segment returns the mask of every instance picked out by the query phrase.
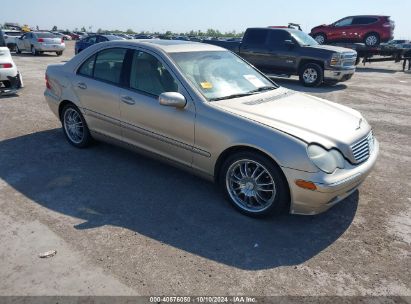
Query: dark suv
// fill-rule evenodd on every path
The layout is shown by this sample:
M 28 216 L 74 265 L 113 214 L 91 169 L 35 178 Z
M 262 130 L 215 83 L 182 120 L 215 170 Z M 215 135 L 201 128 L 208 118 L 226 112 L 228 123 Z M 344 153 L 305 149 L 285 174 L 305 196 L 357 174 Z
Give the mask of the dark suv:
M 395 26 L 394 22 L 387 16 L 363 15 L 365 16 L 350 16 L 337 21 L 329 25 L 323 25 L 312 28 L 310 35 L 320 44 L 323 44 L 331 42 L 362 42 L 369 46 L 376 46 L 380 44 L 380 42 L 386 42 L 392 39 Z

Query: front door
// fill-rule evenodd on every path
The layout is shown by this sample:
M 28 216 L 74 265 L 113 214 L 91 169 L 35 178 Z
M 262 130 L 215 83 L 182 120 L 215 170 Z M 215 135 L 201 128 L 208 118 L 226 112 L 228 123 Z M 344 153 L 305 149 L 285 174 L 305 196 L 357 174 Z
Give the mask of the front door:
M 179 83 L 171 71 L 155 54 L 138 50 L 133 50 L 129 57 L 130 71 L 126 84 L 127 88 L 120 89 L 120 108 L 122 124 L 123 140 L 131 144 L 187 166 L 191 166 L 194 139 L 195 106 L 184 89 Z M 158 98 L 162 92 L 180 92 L 187 98 L 187 106 L 182 109 L 160 105 Z

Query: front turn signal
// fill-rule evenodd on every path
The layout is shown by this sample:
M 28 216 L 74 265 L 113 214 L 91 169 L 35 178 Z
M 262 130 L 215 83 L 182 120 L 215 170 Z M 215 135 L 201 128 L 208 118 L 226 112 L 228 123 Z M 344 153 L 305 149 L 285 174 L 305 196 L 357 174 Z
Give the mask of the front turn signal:
M 295 184 L 298 186 L 304 189 L 307 189 L 313 191 L 317 190 L 317 189 L 316 185 L 312 182 L 307 181 L 303 180 L 297 180 L 296 179 Z

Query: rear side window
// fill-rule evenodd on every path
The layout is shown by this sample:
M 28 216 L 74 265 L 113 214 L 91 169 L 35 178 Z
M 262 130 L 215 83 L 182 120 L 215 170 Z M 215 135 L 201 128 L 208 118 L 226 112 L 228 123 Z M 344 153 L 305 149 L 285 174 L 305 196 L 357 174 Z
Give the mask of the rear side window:
M 264 30 L 256 29 L 254 30 L 248 30 L 245 38 L 243 39 L 249 44 L 265 44 L 268 34 L 268 30 Z
M 120 83 L 120 78 L 123 64 L 125 56 L 127 49 L 109 49 L 99 52 L 95 61 L 94 72 L 93 74 L 94 78 L 118 84 Z
M 352 23 L 354 25 L 364 25 L 371 24 L 377 22 L 378 19 L 373 17 L 355 17 Z
M 78 74 L 85 76 L 92 77 L 93 75 L 94 66 L 95 60 L 96 55 L 93 55 L 93 56 L 86 60 L 82 65 L 78 71 Z
M 121 76 L 125 55 L 127 51 L 126 49 L 118 48 L 114 48 L 101 51 L 95 55 L 94 55 L 89 58 L 82 64 L 78 70 L 78 74 L 83 76 L 96 78 L 94 79 L 110 82 L 116 84 L 120 84 Z

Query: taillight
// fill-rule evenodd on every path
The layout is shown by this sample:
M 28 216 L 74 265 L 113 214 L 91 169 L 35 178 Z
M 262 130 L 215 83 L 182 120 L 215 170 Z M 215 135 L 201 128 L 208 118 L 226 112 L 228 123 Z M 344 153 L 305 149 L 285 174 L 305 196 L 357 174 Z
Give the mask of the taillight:
M 48 75 L 47 74 L 45 75 L 46 85 L 47 89 L 51 89 L 51 86 L 48 79 Z
M 386 22 L 388 23 L 385 23 L 381 26 L 388 28 L 393 26 L 394 25 L 390 22 Z
M 44 42 L 44 39 L 42 38 L 38 38 L 37 41 L 40 42 Z
M 10 63 L 6 63 L 4 64 L 0 64 L 0 68 L 11 68 L 14 66 Z
M 61 38 L 61 43 L 64 43 L 64 38 Z

